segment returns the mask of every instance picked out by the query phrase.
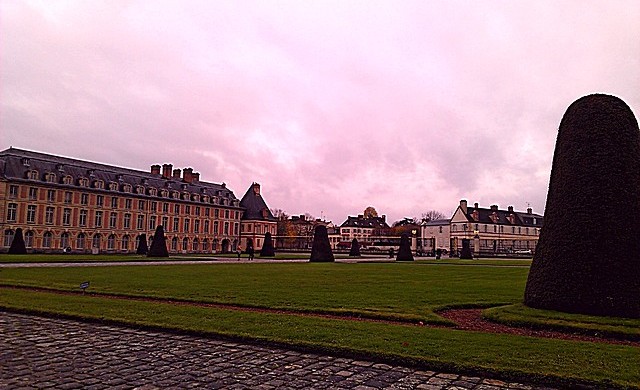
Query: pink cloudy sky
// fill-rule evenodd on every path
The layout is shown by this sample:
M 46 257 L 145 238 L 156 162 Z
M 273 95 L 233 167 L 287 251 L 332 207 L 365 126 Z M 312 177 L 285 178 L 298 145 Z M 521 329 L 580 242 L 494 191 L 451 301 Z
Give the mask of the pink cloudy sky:
M 640 1 L 344 1 L 146 1 L 0 0 L 0 148 L 17 147 L 144 170 L 155 163 L 194 168 L 204 181 L 225 182 L 240 198 L 253 180 L 260 183 L 269 206 L 294 214 L 310 213 L 339 223 L 371 206 L 392 221 L 434 209 L 450 215 L 462 197 L 486 207 L 492 204 L 524 210 L 528 203 L 539 214 L 544 210 L 554 144 L 560 119 L 570 103 L 584 95 L 600 91 L 622 97 L 638 116 L 640 109 Z

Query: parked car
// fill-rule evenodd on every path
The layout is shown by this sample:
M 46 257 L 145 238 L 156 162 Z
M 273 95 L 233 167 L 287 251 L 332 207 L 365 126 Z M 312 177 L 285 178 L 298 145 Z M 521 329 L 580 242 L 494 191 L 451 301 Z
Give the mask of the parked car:
M 517 254 L 521 254 L 532 255 L 532 250 L 528 249 L 524 250 L 517 250 L 513 253 Z

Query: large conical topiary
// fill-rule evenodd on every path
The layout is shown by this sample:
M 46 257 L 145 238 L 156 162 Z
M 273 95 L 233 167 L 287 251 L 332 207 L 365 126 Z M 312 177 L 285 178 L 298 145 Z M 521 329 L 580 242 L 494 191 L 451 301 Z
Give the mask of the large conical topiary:
M 352 242 L 349 255 L 351 257 L 360 257 L 361 255 L 360 249 L 360 245 L 357 239 L 355 237 L 352 241 Z
M 399 248 L 397 256 L 395 261 L 414 261 L 413 255 L 411 249 L 410 240 L 408 234 L 402 234 Z
M 473 259 L 473 256 L 471 250 L 470 244 L 470 240 L 468 239 L 462 239 L 462 247 L 460 255 L 460 259 Z
M 136 254 L 140 255 L 144 255 L 147 254 L 148 250 L 148 246 L 146 236 L 144 233 L 139 236 L 138 244 L 136 252 Z
M 265 235 L 264 242 L 260 252 L 260 257 L 275 257 L 275 252 L 273 244 L 273 241 L 271 233 L 267 232 Z
M 315 229 L 313 242 L 310 260 L 310 262 L 333 262 L 335 261 L 329 241 L 328 235 L 326 227 L 322 225 L 318 225 Z
M 10 246 L 8 253 L 11 254 L 25 254 L 27 253 L 25 244 L 23 236 L 22 228 L 17 228 L 15 232 L 15 234 Z
M 147 257 L 169 257 L 169 255 L 166 244 L 166 238 L 164 233 L 164 229 L 162 225 L 159 225 L 155 230 L 151 246 L 147 254 Z
M 620 98 L 604 95 L 590 95 L 577 100 L 567 110 L 560 124 L 553 160 L 543 226 L 525 289 L 525 305 L 536 308 L 595 315 L 640 318 L 640 200 L 640 134 L 637 121 L 629 107 Z

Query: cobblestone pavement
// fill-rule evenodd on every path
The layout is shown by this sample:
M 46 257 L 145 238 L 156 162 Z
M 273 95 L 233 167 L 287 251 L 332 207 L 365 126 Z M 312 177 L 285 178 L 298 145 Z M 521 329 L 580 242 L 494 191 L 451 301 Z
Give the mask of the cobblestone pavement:
M 242 344 L 205 338 L 72 321 L 14 314 L 0 311 L 0 389 L 46 388 L 69 389 L 134 389 L 149 390 L 161 388 L 294 389 L 472 389 L 476 390 L 543 389 L 538 387 L 483 378 L 420 370 L 365 361 L 291 351 L 284 349 Z

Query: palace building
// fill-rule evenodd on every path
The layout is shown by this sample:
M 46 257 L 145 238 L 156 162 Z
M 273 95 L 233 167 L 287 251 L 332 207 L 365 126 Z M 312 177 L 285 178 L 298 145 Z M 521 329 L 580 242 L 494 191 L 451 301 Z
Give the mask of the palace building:
M 244 210 L 232 191 L 223 183 L 219 184 L 200 181 L 200 175 L 191 168 L 173 169 L 172 164 L 153 165 L 146 172 L 14 148 L 10 148 L 0 152 L 0 230 L 3 234 L 0 252 L 7 252 L 17 228 L 22 228 L 27 249 L 32 252 L 59 253 L 68 251 L 76 253 L 135 253 L 139 239 L 144 234 L 151 240 L 156 227 L 160 225 L 164 226 L 169 253 L 212 253 L 234 251 L 239 242 L 241 218 Z
M 254 182 L 242 198 L 239 204 L 244 210 L 241 220 L 241 247 L 245 249 L 251 246 L 256 250 L 261 250 L 267 232 L 271 234 L 274 240 L 277 229 L 277 220 L 273 215 L 267 205 L 260 192 L 260 184 Z

